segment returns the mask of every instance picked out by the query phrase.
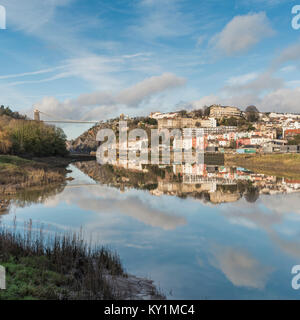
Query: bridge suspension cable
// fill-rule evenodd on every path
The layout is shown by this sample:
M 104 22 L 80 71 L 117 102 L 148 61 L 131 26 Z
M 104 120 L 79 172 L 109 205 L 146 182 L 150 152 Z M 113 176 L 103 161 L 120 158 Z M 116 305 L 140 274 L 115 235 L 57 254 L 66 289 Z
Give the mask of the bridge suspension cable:
M 66 120 L 59 117 L 48 114 L 39 110 L 35 109 L 34 112 L 34 120 L 39 121 L 41 121 L 49 123 L 71 123 L 88 124 L 95 124 L 99 123 L 99 121 L 95 121 L 75 120 Z M 41 120 L 40 118 L 40 114 L 42 114 L 53 119 L 60 118 L 57 120 Z

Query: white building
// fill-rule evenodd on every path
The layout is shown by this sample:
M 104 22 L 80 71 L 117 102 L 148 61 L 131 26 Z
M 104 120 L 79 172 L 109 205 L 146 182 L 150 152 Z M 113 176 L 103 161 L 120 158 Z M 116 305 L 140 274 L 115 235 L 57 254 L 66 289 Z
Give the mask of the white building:
M 159 112 L 152 112 L 149 116 L 149 117 L 157 120 L 167 118 L 176 118 L 174 117 L 178 116 L 178 112 L 163 113 Z

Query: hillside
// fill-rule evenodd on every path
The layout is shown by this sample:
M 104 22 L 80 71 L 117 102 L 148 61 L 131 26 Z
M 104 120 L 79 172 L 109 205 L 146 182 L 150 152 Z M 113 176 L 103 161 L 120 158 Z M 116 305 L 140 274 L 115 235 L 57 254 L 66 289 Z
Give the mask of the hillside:
M 2 105 L 1 104 L 0 111 L 0 118 L 1 116 L 5 116 L 15 119 L 26 119 L 26 116 L 22 115 L 17 112 L 13 112 L 9 107 L 5 107 Z
M 97 133 L 102 129 L 112 129 L 118 137 L 119 128 L 119 124 L 120 118 L 115 118 L 117 119 L 110 120 L 104 123 L 100 123 L 97 125 L 86 131 L 76 139 L 67 142 L 67 147 L 68 151 L 76 153 L 85 153 L 96 152 L 97 148 L 98 148 L 99 144 L 96 140 Z M 145 130 L 150 137 L 150 129 L 157 128 L 157 121 L 147 117 L 137 117 L 137 118 L 126 120 L 129 130 L 136 128 L 141 128 Z
M 9 107 L 0 106 L 0 154 L 25 156 L 63 156 L 67 154 L 66 145 L 66 137 L 63 130 L 54 126 L 45 124 L 44 122 L 35 121 L 27 119 L 26 116 L 21 115 L 17 112 L 13 112 Z

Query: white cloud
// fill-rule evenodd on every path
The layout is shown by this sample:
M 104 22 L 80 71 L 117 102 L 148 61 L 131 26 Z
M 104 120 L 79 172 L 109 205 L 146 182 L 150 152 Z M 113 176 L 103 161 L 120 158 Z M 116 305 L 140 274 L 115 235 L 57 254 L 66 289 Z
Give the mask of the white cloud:
M 231 95 L 225 94 L 221 91 L 219 95 L 213 95 L 205 96 L 198 100 L 191 102 L 192 107 L 195 109 L 201 108 L 204 106 L 209 106 L 215 104 L 228 105 L 235 106 L 239 107 L 243 109 L 245 107 L 253 104 L 257 106 L 259 108 L 261 100 L 257 95 L 253 94 L 235 94 Z
M 120 82 L 121 81 L 111 75 L 116 72 L 120 72 L 121 68 L 124 58 L 116 57 L 112 57 L 93 55 L 86 55 L 76 58 L 72 58 L 65 61 L 65 63 L 69 66 L 66 73 L 66 76 L 71 77 L 76 77 L 84 80 L 91 84 L 94 88 L 99 89 L 106 90 L 113 87 L 115 88 L 120 86 Z
M 145 98 L 157 93 L 164 91 L 168 89 L 174 88 L 182 86 L 186 83 L 186 80 L 178 77 L 171 73 L 165 73 L 160 76 L 151 77 L 137 84 L 130 88 L 124 90 L 117 96 L 117 100 L 122 104 L 125 104 L 131 106 L 136 106 L 140 104 Z
M 262 40 L 262 39 L 273 35 L 274 32 L 266 15 L 264 12 L 256 13 L 255 14 L 251 13 L 247 15 L 234 17 L 224 28 L 223 30 L 212 39 L 212 43 L 215 47 L 228 55 L 232 55 L 246 51 Z
M 83 186 L 80 188 L 67 188 L 61 193 L 52 198 L 47 200 L 45 204 L 52 207 L 63 201 L 71 205 L 75 204 L 86 211 L 92 211 L 98 214 L 94 218 L 94 220 L 89 223 L 92 228 L 94 228 L 108 219 L 108 224 L 112 223 L 112 215 L 116 214 L 120 214 L 130 217 L 147 225 L 154 227 L 158 227 L 165 230 L 173 230 L 186 224 L 186 220 L 185 217 L 179 216 L 167 211 L 160 210 L 153 206 L 148 202 L 136 195 L 132 195 L 128 194 L 124 195 L 116 189 L 105 187 L 107 186 L 95 185 L 91 185 L 87 186 Z M 85 226 L 85 230 L 87 230 L 87 226 Z
M 120 77 L 114 77 L 113 74 L 123 72 L 135 67 L 137 68 L 141 65 L 145 66 L 143 58 L 149 54 L 136 53 L 138 54 L 111 57 L 95 55 L 89 55 L 81 57 L 68 59 L 64 60 L 61 66 L 25 73 L 0 76 L 0 80 L 24 77 L 31 77 L 31 80 L 26 80 L 10 82 L 5 84 L 7 86 L 17 86 L 25 84 L 31 84 L 44 83 L 62 79 L 75 77 L 86 81 L 96 89 L 100 88 L 104 90 L 121 87 L 121 81 Z M 44 78 L 32 78 L 34 77 L 49 73 L 61 70 L 52 76 Z
M 293 89 L 285 88 L 279 89 L 270 93 L 263 97 L 262 101 L 261 102 L 261 107 L 263 110 L 267 110 L 283 112 L 292 112 L 299 113 L 300 111 L 300 87 L 298 87 Z
M 253 73 L 249 73 L 237 76 L 234 76 L 230 78 L 226 81 L 227 84 L 231 86 L 236 85 L 246 84 L 248 82 L 257 78 L 258 74 L 255 72 L 251 72 Z
M 183 13 L 180 7 L 180 0 L 141 0 L 137 7 L 140 17 L 136 24 L 129 28 L 129 32 L 133 32 L 147 39 L 165 38 L 183 36 L 192 32 L 192 29 L 189 24 L 190 24 L 192 18 L 185 13 Z
M 102 21 L 96 16 L 85 16 L 79 12 L 75 13 L 70 10 L 65 10 L 63 17 L 59 14 L 59 10 L 66 8 L 70 8 L 75 0 L 28 0 L 24 1 L 14 0 L 2 0 L 1 2 L 6 8 L 9 16 L 8 21 L 8 28 L 14 31 L 21 31 L 26 35 L 36 38 L 46 44 L 48 48 L 60 53 L 74 57 L 80 56 L 89 55 L 96 46 L 97 50 L 105 48 L 111 50 L 115 44 L 111 41 L 104 41 L 98 40 L 97 42 L 93 41 L 88 37 L 82 37 L 81 32 L 93 29 L 102 25 Z
M 42 1 L 38 0 L 28 0 L 24 1 L 12 0 L 1 0 L 1 4 L 5 6 L 7 10 L 9 17 L 8 22 L 15 26 L 19 30 L 27 32 L 34 32 L 38 30 L 48 23 L 54 16 L 57 8 L 69 5 L 73 0 L 46 0 Z
M 244 93 L 254 93 L 259 94 L 264 92 L 267 90 L 276 90 L 284 86 L 284 82 L 282 79 L 274 77 L 272 73 L 268 71 L 257 75 L 256 77 L 252 77 L 252 81 L 236 82 L 230 85 L 227 85 L 222 89 L 228 92 L 239 93 L 239 94 Z
M 288 193 L 290 194 L 265 195 L 261 195 L 259 201 L 251 205 L 245 201 L 241 201 L 223 209 L 222 211 L 225 216 L 229 219 L 231 223 L 235 223 L 247 227 L 254 228 L 258 228 L 264 231 L 277 246 L 286 254 L 299 260 L 300 255 L 299 236 L 297 227 L 300 215 L 299 202 L 299 193 Z M 289 238 L 282 237 L 283 234 L 288 234 Z M 295 221 L 297 223 L 286 223 Z M 263 211 L 262 208 L 266 208 Z
M 300 80 L 290 80 L 292 81 L 287 81 L 286 84 L 288 88 L 295 88 L 300 87 Z
M 294 71 L 298 68 L 297 67 L 293 65 L 288 65 L 288 66 L 281 68 L 280 71 L 286 73 Z
M 300 61 L 300 44 L 298 43 L 297 43 L 290 46 L 283 50 L 279 56 L 275 59 L 274 60 L 271 66 L 271 70 L 275 70 L 279 68 L 282 65 L 288 62 L 299 61 Z
M 299 103 L 300 99 L 299 93 L 300 89 L 299 81 L 295 80 L 286 82 L 277 76 L 277 71 L 286 72 L 295 70 L 295 66 L 291 65 L 283 67 L 283 65 L 300 60 L 300 44 L 294 44 L 284 49 L 273 61 L 267 69 L 263 72 L 259 73 L 255 72 L 229 78 L 225 83 L 225 86 L 219 90 L 217 94 L 205 96 L 198 100 L 190 102 L 194 108 L 200 108 L 206 105 L 218 104 L 229 105 L 234 105 L 242 108 L 253 104 L 257 106 L 259 110 L 264 111 L 292 112 L 299 113 L 300 109 Z
M 31 76 L 39 75 L 49 73 L 51 73 L 58 70 L 63 69 L 67 66 L 59 66 L 57 67 L 44 69 L 36 71 L 23 73 L 16 74 L 2 75 L 0 76 L 0 80 L 13 78 L 17 78 Z
M 91 117 L 99 119 L 107 119 L 108 116 L 115 115 L 120 107 L 137 108 L 143 102 L 158 94 L 174 88 L 182 86 L 185 84 L 186 80 L 170 73 L 164 73 L 163 75 L 148 78 L 127 89 L 114 93 L 110 91 L 99 91 L 87 94 L 82 94 L 76 99 L 70 100 L 70 99 L 60 102 L 55 97 L 46 97 L 40 102 L 35 105 L 39 110 L 50 114 L 54 114 L 58 117 L 66 119 L 72 119 L 73 117 L 77 119 L 91 119 Z
M 191 104 L 194 109 L 198 109 L 203 107 L 204 106 L 209 106 L 211 105 L 220 103 L 220 97 L 219 97 L 216 95 L 208 95 L 210 96 L 205 96 L 198 100 L 191 102 Z
M 299 103 L 300 99 L 300 86 L 299 86 L 295 88 L 281 88 L 272 91 L 268 93 L 261 97 L 256 94 L 235 94 L 229 95 L 222 93 L 219 95 L 215 95 L 205 96 L 198 100 L 191 103 L 194 109 L 201 108 L 205 105 L 209 106 L 213 104 L 232 105 L 240 107 L 243 109 L 245 107 L 253 104 L 257 106 L 259 110 L 267 112 L 273 111 L 276 112 L 289 112 L 300 113 L 300 107 Z
M 263 265 L 248 253 L 244 251 L 233 248 L 217 246 L 213 251 L 213 253 L 215 260 L 213 264 L 223 272 L 230 282 L 236 286 L 241 287 L 245 287 L 259 289 L 263 289 L 265 286 L 269 275 L 272 269 Z

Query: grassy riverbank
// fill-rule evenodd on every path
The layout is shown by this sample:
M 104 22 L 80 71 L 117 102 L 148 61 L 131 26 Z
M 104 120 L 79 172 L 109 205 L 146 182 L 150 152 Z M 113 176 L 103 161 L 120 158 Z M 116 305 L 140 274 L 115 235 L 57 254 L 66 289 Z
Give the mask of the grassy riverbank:
M 259 155 L 261 154 L 253 155 L 247 155 L 229 154 L 225 154 L 225 165 L 232 166 L 238 166 L 243 167 L 258 173 L 262 173 L 267 175 L 271 175 L 291 179 L 300 179 L 300 154 L 273 154 Z
M 26 159 L 15 156 L 0 155 L 0 193 L 8 195 L 13 194 L 18 191 L 30 187 L 34 187 L 57 183 L 61 183 L 65 181 L 66 169 L 55 165 L 50 165 L 44 162 L 40 162 Z
M 118 294 L 109 281 L 109 276 L 126 276 L 121 265 L 120 260 L 118 256 L 103 248 L 93 247 L 86 244 L 78 234 L 57 235 L 47 238 L 42 231 L 32 232 L 32 224 L 28 223 L 25 227 L 25 232 L 19 233 L 15 227 L 11 230 L 2 226 L 0 229 L 0 264 L 6 268 L 6 290 L 0 291 L 0 299 L 86 299 L 114 299 L 118 298 Z
M 31 221 L 20 230 L 15 223 L 10 229 L 0 224 L 0 264 L 6 268 L 6 290 L 0 290 L 0 300 L 71 300 L 142 299 L 160 299 L 164 298 L 156 289 L 151 280 L 137 278 L 125 273 L 118 255 L 105 248 L 99 246 L 88 244 L 83 239 L 82 233 L 46 234 L 41 230 L 34 228 Z

